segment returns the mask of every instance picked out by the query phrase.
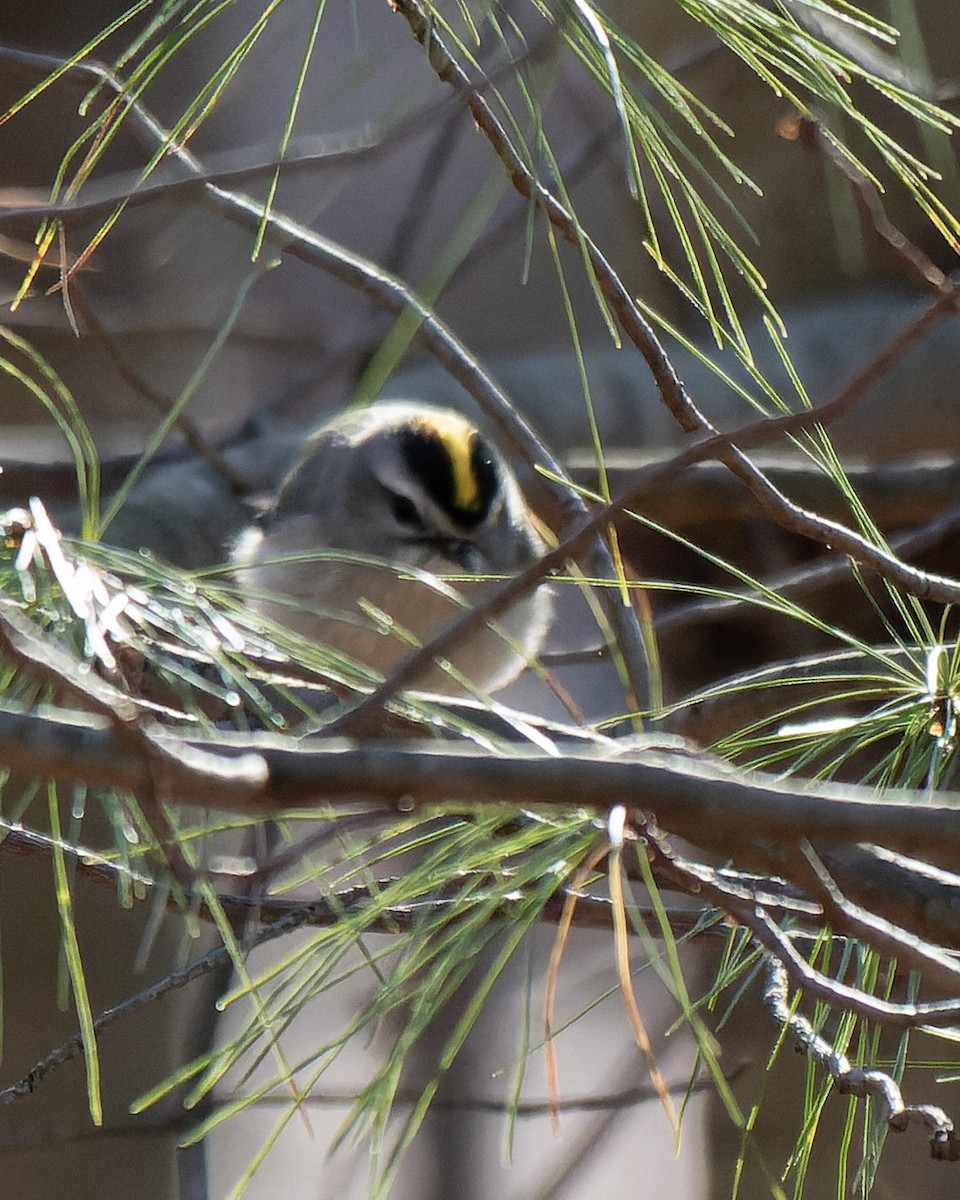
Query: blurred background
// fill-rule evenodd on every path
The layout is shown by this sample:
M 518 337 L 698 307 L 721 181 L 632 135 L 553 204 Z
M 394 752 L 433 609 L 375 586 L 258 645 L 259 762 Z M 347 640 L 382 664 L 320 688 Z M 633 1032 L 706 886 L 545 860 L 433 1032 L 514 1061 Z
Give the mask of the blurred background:
M 228 221 L 188 185 L 159 188 L 129 206 L 62 296 L 54 257 L 11 311 L 61 159 L 86 125 L 77 110 L 91 84 L 65 76 L 0 126 L 0 288 L 6 328 L 31 343 L 67 385 L 93 434 L 109 484 L 117 485 L 162 423 L 164 410 L 186 395 L 192 442 L 176 427 L 105 538 L 192 566 L 221 561 L 252 496 L 270 491 L 294 458 L 303 432 L 349 401 L 399 394 L 472 408 L 468 398 L 373 298 L 272 245 L 253 262 L 254 233 Z M 586 484 L 597 479 L 567 307 L 571 305 L 609 462 L 626 473 L 684 443 L 637 352 L 614 346 L 576 249 L 561 245 L 562 287 L 548 241 L 465 109 L 436 77 L 404 21 L 387 4 L 331 5 L 323 11 L 274 208 L 400 279 L 425 299 L 502 384 L 518 408 Z M 560 1040 L 562 1088 L 572 1097 L 608 1097 L 605 1108 L 565 1113 L 559 1139 L 542 1111 L 522 1120 L 511 1164 L 503 1154 L 501 1104 L 516 1054 L 528 980 L 541 980 L 553 936 L 541 930 L 504 977 L 399 1176 L 394 1195 L 427 1199 L 641 1196 L 660 1186 L 691 1200 L 728 1195 L 739 1143 L 715 1102 L 698 1093 L 689 1104 L 679 1154 L 658 1103 L 633 1094 L 648 1083 L 616 995 L 582 1016 Z M 831 399 L 926 307 L 925 291 L 861 218 L 850 183 L 797 133 L 794 109 L 671 0 L 639 5 L 611 0 L 604 10 L 736 132 L 724 148 L 760 188 L 735 190 L 750 252 L 788 329 L 787 347 L 814 404 Z M 208 1179 L 191 1175 L 174 1151 L 178 1130 L 131 1125 L 124 1106 L 210 1036 L 227 1036 L 208 1009 L 219 980 L 179 994 L 104 1040 L 112 1132 L 88 1134 L 81 1064 L 73 1062 L 32 1097 L 0 1113 L 0 1143 L 23 1195 L 84 1197 L 135 1188 L 142 1199 L 225 1195 L 277 1118 L 267 1104 L 228 1124 L 207 1147 Z M 693 351 L 712 354 L 747 379 L 647 252 L 643 214 L 627 188 L 622 139 L 606 93 L 531 5 L 510 2 L 502 9 L 525 35 L 512 38 L 579 217 L 630 290 L 694 346 L 667 345 L 695 401 L 729 429 L 756 415 Z M 911 527 L 956 503 L 960 349 L 955 318 L 948 318 L 899 357 L 836 431 L 838 449 L 864 471 L 901 466 L 911 483 L 891 492 L 890 475 L 870 476 L 888 531 Z M 189 144 L 207 174 L 262 201 L 317 6 L 286 0 Z M 73 1016 L 55 1011 L 58 934 L 51 882 L 43 864 L 3 860 L 4 1075 L 14 1079 L 73 1029 Z M 10 371 L 0 375 L 0 496 L 9 504 L 38 493 L 68 528 L 73 518 L 73 472 L 61 432 Z M 742 498 L 707 470 L 656 501 L 677 530 L 720 552 L 736 546 L 746 569 L 771 575 L 807 561 L 809 550 L 743 509 Z M 326 1154 L 348 1104 L 334 1096 L 312 1113 L 313 1137 L 294 1121 L 246 1193 L 257 1200 L 366 1195 L 364 1147 Z M 874 0 L 867 10 L 903 31 L 897 59 L 874 47 L 876 66 L 956 112 L 960 40 L 952 0 Z M 116 1002 L 148 981 L 132 967 L 149 914 L 79 886 L 78 909 L 87 974 L 98 983 L 94 1009 Z M 783 632 L 759 626 L 685 626 L 662 636 L 668 697 L 761 662 Z M 258 17 L 258 5 L 236 0 L 190 38 L 142 100 L 168 129 Z M 42 55 L 72 56 L 122 11 L 117 4 L 38 2 L 0 10 L 0 47 Z M 80 194 L 89 214 L 70 218 L 64 253 L 77 256 L 156 149 L 129 121 Z M 960 211 L 956 148 L 945 134 L 922 128 L 865 88 L 856 97 L 876 121 L 941 172 L 944 204 Z M 725 1064 L 744 1106 L 753 1103 L 773 1034 L 755 1005 L 741 1006 L 725 1039 Z M 587 1008 L 614 980 L 606 934 L 575 931 L 563 966 L 567 1016 Z M 915 1144 L 888 1154 L 883 1195 L 953 1196 L 957 1182 L 948 1167 L 927 1163 Z M 955 252 L 899 187 L 882 196 L 887 217 L 937 270 L 954 271 Z M 632 533 L 626 551 L 641 577 L 704 581 L 706 568 L 658 538 Z M 732 282 L 758 364 L 786 392 L 790 382 L 750 292 Z M 592 717 L 623 705 L 610 669 L 575 667 L 564 680 Z M 44 62 L 0 52 L 0 111 L 13 105 L 44 76 Z M 797 1112 L 767 1106 L 758 1134 L 771 1163 L 782 1164 L 796 1136 Z M 293 1030 L 301 1047 L 357 1004 L 346 988 Z M 518 94 L 513 68 L 492 38 L 476 54 L 509 101 Z M 679 1034 L 665 1042 L 661 1068 L 682 1090 L 695 1052 Z M 669 998 L 652 985 L 642 991 L 647 1027 L 662 1034 L 678 1015 Z M 181 928 L 165 920 L 147 972 L 162 974 L 182 950 Z M 345 1057 L 337 1084 L 355 1091 L 376 1057 L 376 1044 Z M 926 562 L 956 573 L 955 537 L 928 547 Z M 714 951 L 700 941 L 688 947 L 692 992 Z M 95 51 L 108 62 L 133 36 L 135 19 Z M 771 1195 L 771 1180 L 749 1167 L 740 1196 Z M 545 704 L 543 690 L 523 681 L 509 699 L 524 707 Z M 179 184 L 186 172 L 168 157 L 149 184 Z M 669 260 L 679 249 L 664 213 L 653 212 Z M 533 1100 L 546 1093 L 536 1054 L 527 1087 Z M 589 635 L 571 618 L 562 635 L 569 644 Z M 198 450 L 223 452 L 231 472 Z M 660 618 L 676 600 L 655 598 Z

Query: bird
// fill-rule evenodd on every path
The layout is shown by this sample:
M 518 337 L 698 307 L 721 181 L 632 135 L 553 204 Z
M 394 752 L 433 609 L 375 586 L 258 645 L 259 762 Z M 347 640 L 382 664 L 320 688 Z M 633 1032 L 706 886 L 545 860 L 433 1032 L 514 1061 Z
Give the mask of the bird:
M 234 545 L 234 571 L 251 610 L 319 645 L 331 648 L 384 677 L 467 606 L 480 603 L 503 579 L 527 568 L 549 548 L 509 464 L 484 433 L 458 412 L 412 401 L 394 400 L 339 414 L 307 437 L 302 458 L 283 481 L 274 500 Z M 549 584 L 542 584 L 527 593 L 495 620 L 451 648 L 445 662 L 427 663 L 411 685 L 418 690 L 446 695 L 495 692 L 513 680 L 540 650 L 553 617 L 553 600 Z M 439 576 L 457 576 L 446 584 Z

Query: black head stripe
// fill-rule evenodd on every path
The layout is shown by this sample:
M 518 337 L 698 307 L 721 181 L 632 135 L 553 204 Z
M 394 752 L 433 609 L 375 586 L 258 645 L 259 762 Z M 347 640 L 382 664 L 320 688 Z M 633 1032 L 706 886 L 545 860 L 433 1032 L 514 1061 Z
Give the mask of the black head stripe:
M 475 479 L 480 513 L 477 519 L 482 520 L 488 516 L 501 484 L 497 463 L 488 444 L 481 434 L 477 433 L 473 438 L 470 455 L 472 471 Z
M 496 462 L 487 443 L 470 425 L 458 418 L 441 422 L 419 421 L 397 430 L 401 452 L 411 473 L 434 503 L 459 527 L 469 529 L 483 522 L 489 514 L 500 485 Z

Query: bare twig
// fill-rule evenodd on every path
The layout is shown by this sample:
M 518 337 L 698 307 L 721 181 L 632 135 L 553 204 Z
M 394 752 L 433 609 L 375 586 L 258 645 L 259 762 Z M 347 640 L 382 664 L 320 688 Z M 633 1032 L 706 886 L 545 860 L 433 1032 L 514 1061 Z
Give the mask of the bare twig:
M 885 529 L 902 529 L 938 519 L 945 509 L 954 509 L 960 484 L 960 465 L 948 453 L 938 454 L 935 450 L 881 462 L 843 458 L 843 474 L 874 521 Z M 651 496 L 644 505 L 644 517 L 675 530 L 703 528 L 719 522 L 747 519 L 756 516 L 756 502 L 722 464 L 704 462 L 688 473 L 681 486 L 662 496 Z M 801 506 L 837 520 L 845 519 L 850 511 L 849 497 L 838 488 L 836 480 L 825 474 L 821 465 L 789 451 L 758 454 L 754 461 L 770 482 Z M 663 452 L 654 448 L 640 453 L 612 451 L 604 456 L 604 468 L 612 492 L 622 491 L 638 471 L 663 460 Z M 575 481 L 593 487 L 596 481 L 596 460 L 587 449 L 564 458 Z
M 960 999 L 914 1003 L 898 1003 L 885 1000 L 829 977 L 812 967 L 793 945 L 791 940 L 759 905 L 752 914 L 742 912 L 735 914 L 748 927 L 755 937 L 777 960 L 790 979 L 806 993 L 839 1010 L 854 1013 L 868 1020 L 899 1029 L 909 1029 L 921 1026 L 952 1027 L 960 1020 Z
M 171 973 L 155 984 L 129 997 L 117 1005 L 100 1013 L 94 1022 L 94 1030 L 99 1033 L 119 1019 L 129 1016 L 166 995 L 216 970 L 231 954 L 227 946 L 218 946 L 183 969 Z M 50 1071 L 83 1052 L 83 1038 L 79 1032 L 40 1060 L 20 1079 L 0 1091 L 0 1104 L 5 1104 L 32 1094 Z M 246 938 L 240 944 L 242 953 L 246 954 L 256 947 L 309 923 L 316 906 L 307 903 Z
M 792 569 L 762 582 L 762 589 L 750 588 L 735 596 L 704 599 L 677 606 L 657 616 L 653 624 L 658 635 L 676 636 L 692 626 L 702 627 L 706 623 L 729 620 L 751 608 L 763 593 L 773 593 L 785 599 L 794 599 L 816 593 L 851 576 L 851 560 L 847 558 L 825 557 L 807 566 Z M 960 507 L 954 506 L 920 526 L 897 533 L 889 539 L 890 549 L 900 558 L 921 553 L 955 531 L 960 523 Z M 768 608 L 767 612 L 775 616 L 775 611 Z
M 788 133 L 828 162 L 839 171 L 849 185 L 865 225 L 871 229 L 907 277 L 938 297 L 951 299 L 955 311 L 960 312 L 954 288 L 947 275 L 889 219 L 877 188 L 823 133 L 818 123 L 808 116 L 797 116 L 791 126 L 784 126 Z
M 137 182 L 131 172 L 132 183 L 88 200 L 78 196 L 64 203 L 41 200 L 44 189 L 36 188 L 36 203 L 24 198 L 25 189 L 17 189 L 11 200 L 7 189 L 0 189 L 0 226 L 13 222 L 36 222 L 59 219 L 70 223 L 107 216 L 120 206 L 134 207 L 162 199 L 199 197 L 204 185 L 240 186 L 271 177 L 281 168 L 285 175 L 302 171 L 312 172 L 354 164 L 359 165 L 396 151 L 399 146 L 422 137 L 424 130 L 446 117 L 451 107 L 447 97 L 425 103 L 416 111 L 404 113 L 401 121 L 376 128 L 364 127 L 330 134 L 292 139 L 287 153 L 280 159 L 273 157 L 264 160 L 210 169 L 199 175 L 149 182 Z M 552 29 L 547 34 L 485 74 L 484 86 L 496 86 L 500 80 L 528 63 L 536 64 L 556 42 Z M 65 66 L 62 59 L 14 47 L 0 45 L 0 61 L 31 74 L 48 74 Z M 717 49 L 717 42 L 702 44 L 680 58 L 679 70 L 689 69 Z M 90 72 L 102 69 L 94 63 L 75 63 L 65 78 L 83 87 L 90 85 Z
M 414 35 L 427 51 L 430 64 L 440 79 L 452 86 L 468 107 L 477 125 L 501 160 L 516 190 L 541 208 L 564 238 L 585 253 L 602 293 L 623 327 L 646 361 L 664 401 L 684 428 L 690 431 L 696 428 L 687 417 L 691 402 L 652 328 L 640 312 L 629 293 L 591 238 L 578 226 L 569 212 L 530 171 L 487 102 L 450 53 L 434 25 L 426 17 L 416 0 L 395 0 L 393 7 L 405 18 Z
M 896 958 L 898 964 L 922 972 L 925 980 L 956 990 L 960 987 L 960 960 L 940 948 L 911 935 L 892 922 L 880 917 L 845 897 L 814 848 L 804 838 L 798 847 L 809 869 L 804 882 L 810 882 L 809 892 L 821 901 L 824 918 L 832 927 L 869 945 L 880 952 Z M 804 878 L 803 871 L 798 871 L 799 878 Z
M 295 917 L 307 908 L 311 909 L 302 922 L 311 927 L 333 926 L 347 914 L 363 911 L 370 904 L 371 898 L 397 882 L 396 877 L 378 877 L 375 884 L 339 888 L 330 899 L 305 903 L 268 896 L 249 897 L 228 892 L 216 892 L 216 904 L 236 931 L 248 929 L 253 921 L 258 927 Z M 143 874 L 83 846 L 65 843 L 61 848 L 73 858 L 73 870 L 77 878 L 115 891 L 126 881 L 150 890 L 164 885 L 164 879 Z M 455 896 L 431 896 L 408 904 L 393 906 L 371 920 L 369 932 L 393 933 L 406 928 L 427 909 L 448 907 L 462 902 Z M 48 862 L 52 859 L 54 843 L 48 835 L 21 828 L 8 828 L 0 841 L 0 855 L 8 854 Z M 576 927 L 610 929 L 610 904 L 605 898 L 584 893 L 577 896 Z M 186 910 L 208 922 L 217 921 L 204 892 L 183 892 L 179 896 L 169 895 L 164 903 L 168 912 L 182 915 Z M 684 909 L 670 913 L 677 927 L 687 932 L 702 925 L 700 911 Z M 547 899 L 539 918 L 546 924 L 556 922 L 565 894 L 562 888 L 555 898 Z M 521 898 L 520 888 L 503 899 L 502 918 L 507 923 Z M 802 907 L 786 896 L 770 895 L 770 904 L 780 904 L 785 912 L 802 911 Z M 336 834 L 340 822 L 332 822 L 330 834 Z M 473 873 L 465 872 L 463 878 L 465 884 Z M 243 875 L 241 882 L 248 883 L 252 876 Z M 216 873 L 210 871 L 207 876 L 216 882 Z
M 333 898 L 303 903 L 291 903 L 263 898 L 254 901 L 241 897 L 220 896 L 219 901 L 236 928 L 245 928 L 250 917 L 269 922 L 239 940 L 239 951 L 244 957 L 257 947 L 298 929 L 328 926 L 370 909 L 372 897 L 379 896 L 391 880 L 383 879 L 370 886 L 364 885 L 339 890 Z M 132 1015 L 177 990 L 224 967 L 231 958 L 230 948 L 220 945 L 182 969 L 178 970 L 103 1012 L 93 1022 L 98 1034 L 117 1021 Z M 78 1032 L 35 1064 L 22 1078 L 0 1090 L 0 1105 L 31 1095 L 52 1070 L 83 1053 L 83 1036 Z M 455 896 L 433 897 L 383 909 L 367 921 L 366 932 L 398 933 L 421 921 L 425 910 L 461 903 L 467 912 L 473 895 L 465 904 Z M 578 896 L 579 925 L 610 926 L 610 903 L 598 897 Z M 598 1097 L 590 1101 L 571 1102 L 569 1106 L 579 1109 L 602 1109 L 639 1102 L 647 1098 L 642 1089 L 631 1089 L 631 1097 L 618 1097 L 615 1102 Z M 544 902 L 539 919 L 556 923 L 568 896 L 562 887 Z M 112 864 L 98 864 L 102 869 L 92 872 L 89 860 L 79 859 L 78 872 L 100 882 L 108 881 Z M 19 849 L 35 853 L 40 848 L 49 849 L 50 839 L 32 833 L 19 840 Z M 701 914 L 686 911 L 672 914 L 679 927 L 696 928 Z M 518 898 L 513 893 L 503 898 L 502 919 L 509 923 Z M 205 900 L 194 910 L 207 919 L 212 916 Z M 2 844 L 4 848 L 18 843 L 12 840 L 19 831 L 11 831 Z M 463 1106 L 483 1108 L 483 1102 L 469 1102 Z M 538 1106 L 532 1105 L 527 1115 L 537 1115 Z M 122 873 L 119 868 L 113 868 L 113 880 Z M 154 881 L 138 876 L 141 881 L 151 886 Z
M 780 929 L 759 902 L 744 899 L 742 889 L 732 887 L 708 868 L 695 868 L 667 850 L 653 830 L 646 829 L 648 851 L 663 870 L 700 887 L 703 894 L 726 910 L 750 931 L 756 941 L 764 948 L 767 966 L 766 1003 L 777 1023 L 789 1029 L 799 1047 L 828 1070 L 842 1093 L 872 1097 L 880 1106 L 889 1127 L 901 1132 L 912 1122 L 921 1122 L 932 1130 L 931 1145 L 934 1158 L 960 1159 L 960 1147 L 954 1138 L 954 1124 L 941 1108 L 931 1105 L 905 1105 L 898 1085 L 885 1071 L 852 1065 L 850 1060 L 818 1033 L 808 1019 L 793 1010 L 789 998 L 790 981 L 838 1010 L 853 1012 L 869 1020 L 899 1028 L 913 1028 L 923 1025 L 951 1025 L 960 1015 L 960 1000 L 912 1004 L 894 1004 L 828 977 L 813 968 L 793 945 L 793 939 Z
M 524 1100 L 513 1104 L 504 1099 L 463 1096 L 444 1096 L 440 1094 L 431 1104 L 432 1109 L 455 1112 L 475 1112 L 505 1115 L 508 1111 L 521 1120 L 549 1116 L 554 1106 L 552 1101 Z M 555 1104 L 560 1113 L 621 1111 L 659 1099 L 658 1093 L 650 1086 L 628 1085 L 615 1091 L 562 1098 Z M 303 1098 L 304 1104 L 341 1107 L 354 1104 L 360 1097 L 355 1093 L 312 1092 Z M 700 1079 L 693 1082 L 686 1080 L 669 1086 L 669 1092 L 679 1096 L 703 1091 L 714 1087 L 712 1079 Z M 395 1102 L 398 1106 L 411 1106 L 421 1099 L 421 1092 L 399 1090 Z M 274 1093 L 256 1098 L 256 1106 L 288 1105 L 289 1100 Z M 732 1082 L 742 1073 L 748 1063 L 743 1062 L 732 1069 L 724 1078 Z
M 164 415 L 169 415 L 175 404 L 171 398 L 157 391 L 131 366 L 101 323 L 87 300 L 83 288 L 75 281 L 71 289 L 72 303 L 93 340 L 101 349 L 122 379 L 138 394 Z M 176 415 L 176 424 L 189 446 L 211 466 L 230 486 L 234 491 L 242 494 L 249 490 L 249 482 L 204 436 L 196 425 L 183 411 Z
M 876 845 L 861 844 L 856 846 L 816 848 L 826 868 L 846 896 L 874 914 L 882 916 L 902 931 L 910 931 L 922 940 L 954 950 L 960 945 L 960 914 L 957 910 L 957 897 L 960 893 L 960 874 Z
M 829 977 L 814 968 L 795 948 L 792 938 L 773 921 L 763 904 L 759 890 L 753 894 L 739 882 L 732 883 L 710 868 L 688 862 L 666 848 L 655 831 L 647 825 L 645 837 L 651 859 L 667 877 L 672 875 L 679 884 L 690 890 L 698 888 L 703 896 L 726 911 L 749 930 L 756 941 L 780 962 L 795 985 L 835 1008 L 856 1013 L 866 1019 L 897 1028 L 915 1028 L 921 1025 L 952 1026 L 960 1020 L 960 997 L 942 1001 L 900 1004 L 885 1000 Z M 892 934 L 869 914 L 856 913 L 847 906 L 846 910 L 830 899 L 831 908 L 862 933 L 868 924 L 890 942 Z M 915 958 L 923 951 L 930 967 L 934 954 L 942 975 L 951 967 L 947 957 L 907 937 L 901 937 L 901 949 L 909 949 Z
M 830 1072 L 840 1092 L 860 1096 L 871 1096 L 878 1105 L 891 1129 L 903 1131 L 913 1122 L 924 1124 L 931 1130 L 931 1151 L 934 1158 L 954 1161 L 960 1158 L 960 1145 L 954 1135 L 954 1124 L 941 1108 L 931 1105 L 905 1105 L 900 1088 L 890 1075 L 882 1071 L 853 1065 L 848 1058 L 816 1031 L 810 1021 L 801 1014 L 793 1011 L 789 999 L 789 974 L 776 955 L 768 954 L 767 961 L 766 1004 L 776 1022 L 789 1030 L 798 1046 L 806 1053 Z

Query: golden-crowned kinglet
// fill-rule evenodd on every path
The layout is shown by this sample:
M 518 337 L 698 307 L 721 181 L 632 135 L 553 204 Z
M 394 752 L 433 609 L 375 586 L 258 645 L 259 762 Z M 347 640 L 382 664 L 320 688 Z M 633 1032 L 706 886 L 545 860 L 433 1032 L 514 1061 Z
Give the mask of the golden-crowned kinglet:
M 407 634 L 422 644 L 464 608 L 450 593 L 451 588 L 468 603 L 479 602 L 499 580 L 455 581 L 446 586 L 417 576 L 416 572 L 503 577 L 525 568 L 546 550 L 512 472 L 484 435 L 458 413 L 415 403 L 390 402 L 338 416 L 309 437 L 302 462 L 289 474 L 261 524 L 241 537 L 233 556 L 252 608 L 319 644 L 330 646 L 384 675 L 413 651 Z M 549 587 L 539 586 L 498 618 L 497 625 L 513 642 L 488 626 L 449 653 L 449 663 L 477 689 L 491 692 L 512 680 L 542 644 L 553 610 Z M 447 693 L 463 691 L 454 675 L 434 665 L 416 678 L 417 689 Z M 344 552 L 342 557 L 310 553 L 330 549 Z M 352 556 L 371 556 L 390 565 L 371 563 Z

